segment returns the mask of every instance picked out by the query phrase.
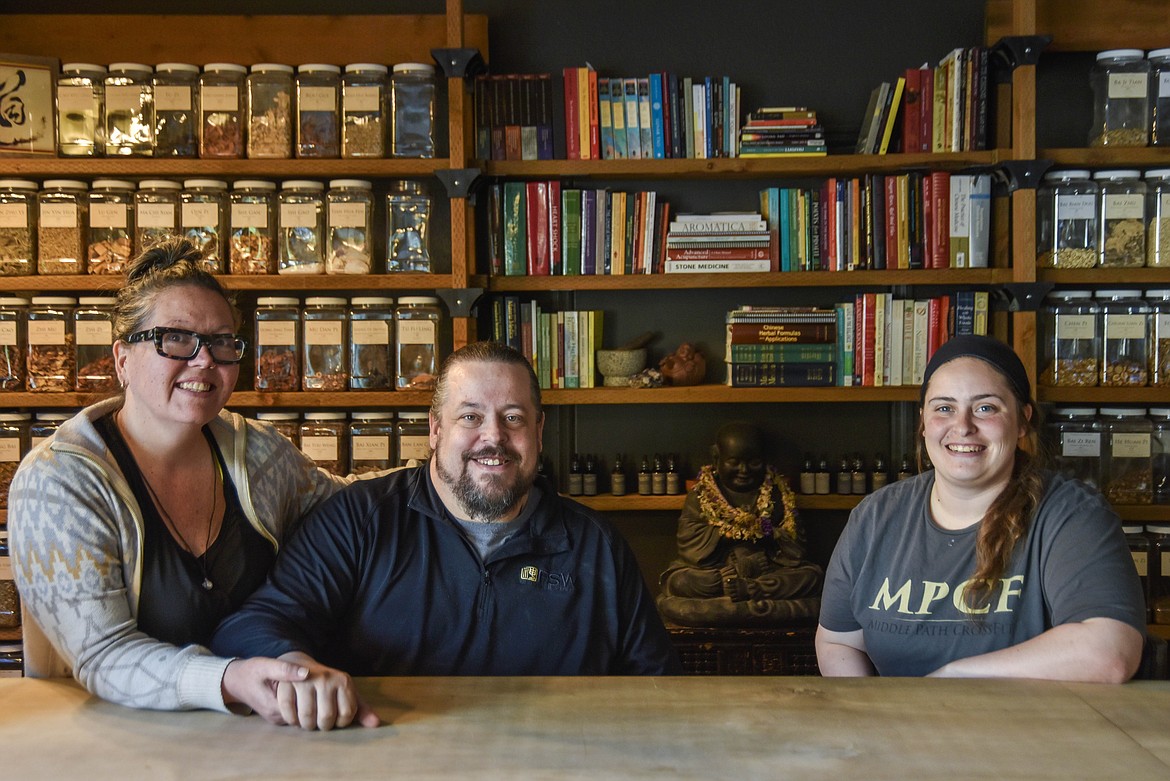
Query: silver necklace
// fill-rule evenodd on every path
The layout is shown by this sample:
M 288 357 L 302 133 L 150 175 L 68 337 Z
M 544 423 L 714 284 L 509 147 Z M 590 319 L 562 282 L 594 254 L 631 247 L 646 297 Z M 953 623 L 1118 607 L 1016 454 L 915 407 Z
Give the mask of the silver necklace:
M 209 563 L 207 559 L 207 554 L 210 548 L 211 536 L 218 499 L 216 491 L 218 487 L 219 469 L 213 451 L 211 455 L 213 466 L 213 475 L 211 496 L 212 500 L 211 509 L 207 524 L 207 530 L 203 554 L 196 555 L 193 549 L 171 518 L 160 498 L 147 477 L 144 471 L 141 472 L 143 480 L 149 492 L 160 515 L 169 529 L 185 551 L 189 553 L 195 560 L 200 569 L 202 575 L 201 586 L 205 591 L 211 591 L 215 586 L 209 575 Z

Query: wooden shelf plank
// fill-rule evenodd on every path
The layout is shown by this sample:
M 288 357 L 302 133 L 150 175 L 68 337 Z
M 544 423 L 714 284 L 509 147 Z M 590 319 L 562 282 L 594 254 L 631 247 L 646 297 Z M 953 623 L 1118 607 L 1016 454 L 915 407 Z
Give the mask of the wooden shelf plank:
M 812 402 L 821 403 L 848 402 L 852 403 L 875 402 L 918 402 L 918 387 L 809 387 L 733 388 L 722 385 L 699 385 L 697 386 L 649 388 L 599 388 L 572 390 L 555 389 L 542 391 L 543 402 L 547 405 L 653 404 L 666 403 L 672 404 L 691 403 L 698 404 L 721 403 Z
M 15 628 L 0 628 L 0 642 L 16 642 L 22 640 L 22 627 L 17 627 Z
M 293 292 L 334 291 L 438 290 L 453 287 L 451 274 L 427 274 L 397 273 L 390 274 L 346 275 L 218 275 L 219 281 L 230 290 L 281 291 Z M 124 284 L 122 275 L 83 275 L 52 275 L 0 276 L 0 292 L 115 292 Z
M 614 496 L 609 493 L 595 496 L 575 496 L 571 498 L 599 512 L 610 512 L 614 511 L 631 512 L 639 511 L 652 512 L 668 511 L 675 512 L 682 510 L 686 495 L 660 496 L 649 496 L 635 495 Z M 849 510 L 856 506 L 863 497 L 848 495 L 797 495 L 796 507 L 802 510 Z
M 431 392 L 421 391 L 261 392 L 240 390 L 233 393 L 228 403 L 229 408 L 347 409 L 362 408 L 429 408 Z M 110 394 L 75 393 L 0 392 L 0 406 L 11 408 L 67 409 L 84 407 L 106 398 Z
M 1155 49 L 1164 46 L 1170 31 L 1170 4 L 1147 0 L 1035 0 L 1035 28 L 1037 32 L 1051 35 L 1053 39 L 1046 52 L 1092 52 L 1120 48 Z M 986 42 L 992 43 L 1011 33 L 1012 0 L 988 0 L 986 7 Z
M 1170 524 L 1170 505 L 1112 505 L 1116 513 L 1125 521 L 1136 521 L 1145 523 L 1164 524 Z
M 447 158 L 425 159 L 250 159 L 215 160 L 186 158 L 6 158 L 3 165 L 6 177 L 47 177 L 63 176 L 86 179 L 114 176 L 136 178 L 166 177 L 185 178 L 216 177 L 230 180 L 261 177 L 278 180 L 305 178 L 399 178 L 432 176 L 436 170 L 450 167 Z
M 1057 403 L 1083 403 L 1095 405 L 1139 404 L 1165 405 L 1170 394 L 1165 387 L 1057 387 L 1039 386 L 1037 389 L 1038 401 Z
M 1143 267 L 1137 268 L 1037 269 L 1037 279 L 1057 284 L 1104 285 L 1135 285 L 1170 284 L 1170 267 L 1158 268 Z
M 617 290 L 788 287 L 832 287 L 845 286 L 850 288 L 925 285 L 992 285 L 1011 281 L 1011 269 L 955 269 L 951 270 L 893 270 L 838 272 L 736 273 L 608 275 L 536 276 L 494 276 L 488 284 L 492 291 Z
M 1054 166 L 1101 167 L 1151 167 L 1170 166 L 1170 147 L 1086 147 L 1084 148 L 1068 148 L 1040 149 L 1037 154 L 1037 159 L 1053 161 Z

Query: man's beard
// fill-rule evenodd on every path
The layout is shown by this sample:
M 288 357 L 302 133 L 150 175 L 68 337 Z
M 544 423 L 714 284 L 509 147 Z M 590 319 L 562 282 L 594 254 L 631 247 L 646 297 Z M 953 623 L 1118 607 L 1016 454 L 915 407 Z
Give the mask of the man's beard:
M 523 498 L 534 483 L 534 476 L 526 477 L 519 473 L 511 485 L 505 485 L 503 477 L 489 476 L 486 484 L 473 482 L 468 469 L 469 461 L 476 458 L 504 457 L 518 464 L 521 460 L 519 454 L 505 448 L 486 448 L 476 451 L 464 451 L 461 455 L 462 468 L 458 477 L 447 470 L 442 458 L 435 457 L 437 475 L 450 489 L 473 520 L 493 522 L 498 520 L 516 505 Z M 442 446 L 440 441 L 435 451 L 440 451 Z

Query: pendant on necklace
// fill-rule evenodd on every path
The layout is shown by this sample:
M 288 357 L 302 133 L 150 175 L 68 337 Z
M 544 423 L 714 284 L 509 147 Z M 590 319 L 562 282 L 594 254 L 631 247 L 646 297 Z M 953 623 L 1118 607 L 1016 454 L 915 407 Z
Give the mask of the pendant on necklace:
M 201 586 L 204 590 L 209 591 L 213 589 L 213 584 L 208 577 L 205 576 L 201 582 Z

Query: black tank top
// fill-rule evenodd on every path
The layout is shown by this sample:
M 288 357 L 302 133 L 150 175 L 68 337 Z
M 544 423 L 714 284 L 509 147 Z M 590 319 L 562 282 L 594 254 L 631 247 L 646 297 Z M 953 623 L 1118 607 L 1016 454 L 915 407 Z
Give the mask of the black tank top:
M 275 557 L 275 552 L 270 542 L 252 527 L 245 516 L 216 442 L 206 426 L 202 429 L 222 472 L 226 507 L 220 532 L 204 556 L 208 579 L 213 584 L 210 590 L 203 589 L 204 572 L 196 558 L 176 541 L 159 514 L 146 486 L 142 473 L 110 414 L 95 421 L 95 425 L 127 479 L 142 512 L 144 523 L 142 574 L 137 621 L 139 630 L 157 639 L 180 646 L 191 644 L 207 645 L 218 623 L 235 610 L 265 579 Z

